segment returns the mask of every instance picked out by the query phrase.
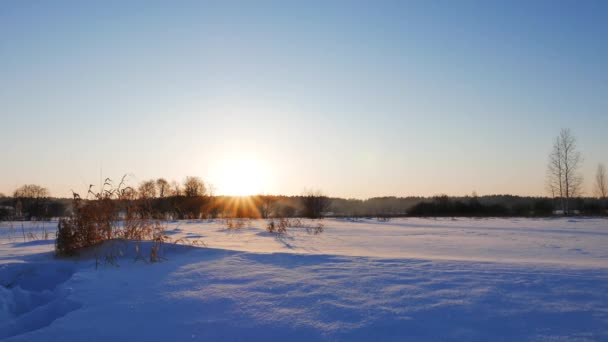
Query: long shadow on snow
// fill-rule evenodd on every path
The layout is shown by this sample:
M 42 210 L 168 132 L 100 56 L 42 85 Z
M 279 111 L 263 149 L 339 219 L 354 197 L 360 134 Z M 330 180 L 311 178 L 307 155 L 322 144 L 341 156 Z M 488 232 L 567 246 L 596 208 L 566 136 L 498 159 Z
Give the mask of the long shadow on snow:
M 182 286 L 173 294 L 187 303 L 199 301 L 199 312 L 204 311 L 201 327 L 193 323 L 190 328 L 198 331 L 199 336 L 238 340 L 246 336 L 251 340 L 265 340 L 268 336 L 288 337 L 292 340 L 336 340 L 363 341 L 375 339 L 399 341 L 409 337 L 418 340 L 517 340 L 574 338 L 587 335 L 599 340 L 608 338 L 608 284 L 604 281 L 608 275 L 605 270 L 581 270 L 561 273 L 557 268 L 538 273 L 536 269 L 520 265 L 505 266 L 488 263 L 445 262 L 322 255 L 297 255 L 285 253 L 263 254 L 222 251 L 208 249 L 193 253 L 190 259 L 167 276 Z M 205 256 L 198 262 L 198 254 Z
M 285 339 L 292 341 L 400 341 L 408 339 L 422 341 L 569 339 L 584 336 L 597 340 L 608 339 L 608 270 L 578 270 L 562 272 L 559 268 L 537 268 L 521 265 L 462 262 L 439 262 L 424 260 L 369 258 L 326 255 L 301 255 L 284 253 L 262 254 L 168 245 L 165 250 L 166 261 L 154 265 L 135 264 L 124 256 L 119 267 L 100 268 L 99 301 L 105 303 L 114 301 L 125 304 L 90 306 L 75 313 L 84 322 L 103 317 L 108 321 L 101 327 L 86 327 L 91 336 L 127 336 L 135 329 L 140 340 L 191 340 L 238 341 L 242 340 L 259 341 Z M 27 338 L 48 338 L 48 331 L 40 330 Z M 122 297 L 117 298 L 111 288 L 119 289 Z M 160 320 L 163 324 L 148 324 Z M 132 310 L 126 307 L 137 304 Z

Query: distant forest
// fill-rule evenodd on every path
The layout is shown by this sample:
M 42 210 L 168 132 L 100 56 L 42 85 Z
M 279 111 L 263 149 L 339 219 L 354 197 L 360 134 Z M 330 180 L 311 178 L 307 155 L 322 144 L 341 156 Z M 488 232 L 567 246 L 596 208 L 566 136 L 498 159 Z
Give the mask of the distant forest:
M 454 197 L 443 195 L 431 197 L 379 197 L 362 200 L 326 197 L 320 194 L 310 194 L 298 196 L 278 196 L 264 195 L 241 197 L 192 194 L 181 194 L 162 197 L 138 197 L 113 199 L 118 202 L 140 201 L 158 219 L 262 218 L 279 217 L 341 217 L 362 218 L 367 217 L 384 218 L 410 216 L 421 217 L 454 217 L 458 216 L 477 217 L 495 217 L 516 216 L 529 217 L 554 215 L 559 207 L 559 200 L 545 197 L 525 197 L 509 195 L 471 196 Z M 0 220 L 46 220 L 66 216 L 71 213 L 73 199 L 47 197 L 11 197 L 0 197 Z M 605 200 L 583 197 L 574 199 L 570 215 L 606 215 L 608 206 Z

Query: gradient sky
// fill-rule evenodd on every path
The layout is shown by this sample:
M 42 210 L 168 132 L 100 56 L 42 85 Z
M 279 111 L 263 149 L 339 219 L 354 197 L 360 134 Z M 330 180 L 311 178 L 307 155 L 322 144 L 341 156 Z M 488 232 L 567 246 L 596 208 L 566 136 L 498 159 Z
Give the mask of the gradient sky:
M 161 176 L 182 181 L 186 175 L 196 175 L 214 184 L 217 193 L 229 193 L 228 177 L 247 179 L 248 165 L 264 178 L 258 186 L 265 193 L 299 194 L 305 189 L 321 189 L 328 195 L 363 198 L 382 195 L 495 194 L 543 195 L 546 163 L 553 139 L 564 126 L 573 129 L 584 157 L 585 194 L 591 194 L 592 177 L 598 162 L 608 162 L 608 1 L 207 1 L 0 1 L 0 185 L 0 192 L 9 193 L 24 182 L 45 185 L 56 196 L 70 196 L 70 190 L 83 191 L 102 176 L 115 178 L 132 173 L 132 183 Z

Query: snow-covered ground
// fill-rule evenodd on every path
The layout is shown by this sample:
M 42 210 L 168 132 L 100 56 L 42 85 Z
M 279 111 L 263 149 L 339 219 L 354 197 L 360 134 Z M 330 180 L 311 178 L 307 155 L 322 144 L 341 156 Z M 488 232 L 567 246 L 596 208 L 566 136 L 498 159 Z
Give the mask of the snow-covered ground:
M 149 264 L 134 260 L 134 245 L 125 246 L 127 253 L 118 260 L 119 267 L 107 265 L 95 269 L 95 258 L 57 259 L 52 257 L 53 240 L 30 240 L 54 230 L 54 224 L 0 223 L 0 339 L 11 341 L 81 341 L 85 340 L 210 341 L 272 340 L 383 341 L 527 341 L 608 341 L 608 220 L 596 219 L 394 219 L 388 222 L 370 221 L 324 220 L 325 231 L 318 235 L 308 234 L 305 229 L 291 228 L 285 237 L 265 232 L 265 221 L 248 221 L 244 229 L 230 231 L 222 221 L 183 221 L 167 223 L 169 237 L 182 243 L 203 242 L 207 247 L 165 244 L 163 263 Z M 303 221 L 313 227 L 317 222 Z

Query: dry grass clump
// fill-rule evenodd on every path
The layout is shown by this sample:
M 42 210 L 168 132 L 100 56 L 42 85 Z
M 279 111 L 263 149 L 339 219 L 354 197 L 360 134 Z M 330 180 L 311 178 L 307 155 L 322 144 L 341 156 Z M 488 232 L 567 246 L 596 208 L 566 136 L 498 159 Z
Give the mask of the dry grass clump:
M 225 220 L 225 222 L 226 228 L 232 230 L 241 229 L 245 227 L 247 225 L 246 224 L 245 220 L 241 219 L 235 219 L 229 218 Z
M 112 239 L 115 235 L 116 226 L 118 221 L 118 212 L 115 207 L 115 203 L 108 198 L 103 198 L 86 201 L 81 198 L 78 194 L 74 194 L 73 205 L 73 215 L 59 220 L 55 249 L 57 255 L 73 255 L 80 249 L 97 244 L 102 241 Z
M 266 228 L 268 232 L 273 234 L 282 235 L 286 233 L 287 231 L 286 229 L 288 225 L 282 224 L 283 219 L 279 220 L 279 222 L 275 222 L 275 221 L 276 220 L 272 219 L 267 222 L 267 228 Z
M 304 228 L 308 234 L 314 235 L 318 235 L 324 231 L 324 226 L 322 223 L 318 223 L 312 226 L 308 225 L 304 225 L 301 219 L 297 218 L 280 218 L 276 220 L 274 219 L 269 220 L 266 228 L 268 232 L 279 235 L 283 235 L 287 233 L 287 228 Z
M 174 240 L 172 243 L 175 245 L 185 245 L 197 247 L 207 247 L 207 244 L 201 239 L 194 239 L 181 238 Z
M 125 176 L 120 183 L 115 187 L 110 179 L 106 180 L 99 192 L 95 193 L 89 188 L 90 199 L 82 199 L 78 194 L 74 193 L 73 204 L 73 213 L 69 217 L 63 218 L 59 221 L 55 249 L 57 255 L 62 256 L 76 255 L 80 249 L 97 245 L 104 241 L 115 239 L 138 240 L 148 240 L 153 242 L 149 258 L 150 262 L 160 261 L 160 249 L 167 238 L 164 227 L 159 221 L 153 219 L 153 214 L 148 202 L 144 200 L 136 200 L 133 189 L 124 185 Z M 116 259 L 122 252 L 112 247 L 105 258 L 107 263 L 115 264 Z
M 318 235 L 324 232 L 324 224 L 322 223 L 317 223 L 316 225 L 312 226 L 306 226 L 305 228 L 307 233 L 313 235 Z

